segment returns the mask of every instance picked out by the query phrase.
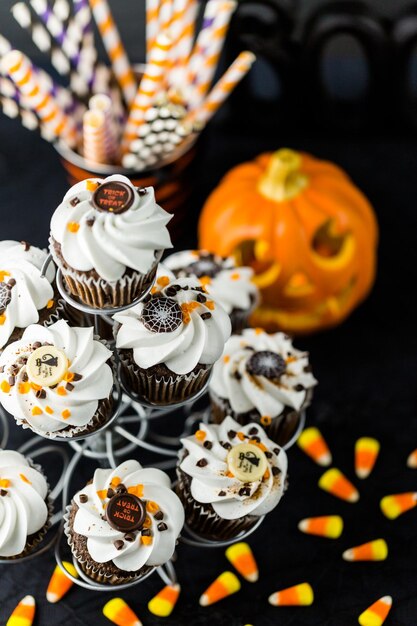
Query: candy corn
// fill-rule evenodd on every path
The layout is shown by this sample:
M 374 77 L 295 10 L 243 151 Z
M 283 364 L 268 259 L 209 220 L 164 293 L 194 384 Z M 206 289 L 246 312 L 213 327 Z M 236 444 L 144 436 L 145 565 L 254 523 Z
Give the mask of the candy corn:
M 359 501 L 359 493 L 349 480 L 336 468 L 331 468 L 324 473 L 319 480 L 319 487 L 337 497 L 348 502 L 353 503 Z
M 407 466 L 412 469 L 417 468 L 417 449 L 415 449 L 409 456 L 407 460 Z
M 314 427 L 310 427 L 302 432 L 297 442 L 299 447 L 319 465 L 324 466 L 329 466 L 332 461 L 332 457 L 326 442 L 318 429 Z
M 388 555 L 388 547 L 386 541 L 383 539 L 377 539 L 347 550 L 343 554 L 343 559 L 347 561 L 382 561 L 386 559 Z
M 381 500 L 380 505 L 382 511 L 385 516 L 390 519 L 395 519 L 407 511 L 413 508 L 417 505 L 417 492 L 408 492 L 404 493 L 386 496 Z
M 66 576 L 61 567 L 57 565 L 55 568 L 47 588 L 46 597 L 50 603 L 56 603 L 67 593 L 74 583 L 70 578 Z M 77 578 L 78 574 L 74 566 L 70 562 L 63 561 L 64 568 L 73 576 Z
M 359 616 L 358 621 L 361 626 L 382 626 L 386 619 L 391 609 L 392 605 L 392 598 L 389 596 L 384 596 L 378 600 L 367 609 Z
M 106 603 L 103 608 L 103 615 L 117 626 L 142 626 L 142 623 L 136 615 L 130 608 L 122 598 L 114 598 Z
M 257 582 L 259 575 L 258 567 L 250 547 L 246 542 L 239 542 L 227 548 L 225 553 L 226 557 L 239 573 L 249 582 Z
M 362 479 L 367 478 L 371 472 L 376 462 L 380 449 L 380 443 L 375 439 L 367 437 L 363 437 L 358 439 L 355 445 L 355 471 L 357 476 Z
M 314 593 L 312 588 L 309 583 L 303 583 L 296 585 L 271 594 L 268 599 L 269 603 L 274 606 L 308 606 L 312 604 L 314 600 Z
M 148 608 L 151 613 L 159 617 L 166 617 L 170 615 L 174 608 L 180 593 L 180 587 L 179 583 L 174 585 L 166 586 L 153 598 L 148 602 Z
M 233 572 L 226 571 L 219 576 L 207 589 L 201 596 L 199 602 L 201 606 L 208 606 L 239 591 L 241 587 L 240 582 Z
M 298 525 L 299 530 L 304 533 L 323 537 L 335 539 L 339 538 L 343 531 L 343 519 L 339 516 L 320 516 L 322 517 L 307 518 L 300 521 Z
M 21 600 L 7 621 L 6 626 L 31 626 L 33 622 L 35 614 L 35 600 L 33 596 L 27 595 Z

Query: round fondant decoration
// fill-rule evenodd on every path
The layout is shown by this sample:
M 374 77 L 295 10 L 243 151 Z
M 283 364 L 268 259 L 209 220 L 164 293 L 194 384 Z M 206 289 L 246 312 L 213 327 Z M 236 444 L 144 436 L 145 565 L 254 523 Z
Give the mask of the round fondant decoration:
M 262 450 L 258 447 L 249 443 L 243 443 L 236 446 L 232 447 L 227 456 L 227 461 L 229 469 L 235 477 L 243 482 L 252 482 L 261 480 L 268 466 L 267 458 Z
M 152 298 L 144 307 L 142 313 L 142 321 L 145 327 L 149 330 L 156 333 L 169 332 L 173 332 L 180 326 L 183 321 L 182 312 L 176 301 L 170 298 L 158 297 L 156 298 Z
M 122 182 L 116 181 L 109 181 L 101 184 L 95 191 L 92 198 L 93 205 L 97 210 L 119 214 L 124 212 L 132 206 L 134 199 L 134 191 L 130 186 Z
M 126 493 L 114 495 L 109 501 L 106 508 L 106 518 L 111 527 L 121 532 L 128 532 L 136 530 L 142 527 L 146 517 L 146 508 L 144 502 L 138 497 L 132 494 Z
M 262 376 L 270 380 L 279 378 L 286 370 L 286 362 L 280 355 L 270 351 L 258 351 L 253 354 L 247 362 L 246 369 L 249 374 L 256 376 Z
M 46 345 L 38 348 L 31 354 L 27 362 L 27 372 L 30 382 L 43 387 L 50 387 L 59 383 L 64 377 L 68 368 L 68 361 L 65 354 L 54 346 Z

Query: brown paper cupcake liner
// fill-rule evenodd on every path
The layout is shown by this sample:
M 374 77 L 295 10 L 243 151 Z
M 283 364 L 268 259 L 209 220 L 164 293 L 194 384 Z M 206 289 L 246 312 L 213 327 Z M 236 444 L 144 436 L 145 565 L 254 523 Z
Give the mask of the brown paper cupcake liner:
M 253 422 L 258 423 L 265 431 L 268 437 L 282 447 L 286 445 L 292 438 L 297 430 L 301 418 L 301 414 L 310 403 L 312 396 L 312 390 L 307 390 L 306 399 L 299 412 L 287 406 L 279 416 L 274 417 L 269 425 L 265 425 L 261 423 L 261 417 L 259 413 L 256 409 L 242 414 L 237 413 L 233 411 L 229 402 L 225 399 L 219 397 L 210 389 L 211 411 L 211 422 L 218 424 L 222 423 L 226 416 L 230 416 L 243 426 Z
M 205 369 L 201 368 L 197 372 L 193 372 L 187 375 L 181 375 L 166 378 L 148 374 L 147 371 L 140 368 L 125 354 L 119 351 L 119 357 L 121 365 L 121 374 L 123 382 L 126 388 L 142 397 L 151 403 L 158 405 L 168 405 L 184 401 L 197 394 L 205 385 L 210 375 L 211 367 Z
M 33 534 L 28 536 L 24 550 L 20 554 L 9 557 L 1 557 L 2 559 L 9 560 L 18 560 L 30 555 L 43 540 L 51 526 L 51 520 L 54 509 L 54 502 L 50 495 L 50 488 L 49 483 L 47 483 L 48 489 L 46 499 L 45 501 L 48 509 L 48 516 L 44 526 L 40 530 Z M 42 467 L 39 465 L 34 463 L 30 458 L 26 457 L 27 460 L 32 468 L 36 470 L 45 477 Z
M 186 524 L 195 532 L 199 535 L 205 538 L 218 541 L 226 540 L 236 538 L 239 534 L 248 530 L 254 526 L 260 518 L 252 515 L 247 515 L 235 520 L 227 520 L 222 518 L 216 513 L 210 504 L 203 504 L 198 502 L 192 497 L 190 489 L 190 479 L 181 469 L 177 468 L 178 481 L 176 487 L 176 492 L 181 500 L 184 507 Z
M 162 255 L 161 251 L 156 251 L 154 263 L 146 274 L 134 271 L 128 274 L 127 273 L 119 280 L 115 282 L 108 282 L 103 279 L 85 275 L 69 268 L 63 262 L 56 252 L 54 239 L 50 238 L 51 243 L 50 250 L 55 262 L 60 269 L 71 294 L 77 297 L 85 304 L 94 308 L 105 309 L 119 307 L 128 305 L 141 296 L 153 284 L 155 277 L 159 261 Z
M 136 572 L 129 572 L 120 570 L 114 565 L 112 561 L 102 564 L 96 562 L 90 557 L 89 559 L 87 548 L 87 538 L 77 533 L 73 529 L 74 520 L 78 507 L 73 500 L 67 507 L 66 512 L 63 517 L 64 521 L 64 532 L 73 555 L 82 571 L 93 581 L 102 584 L 117 585 L 127 583 L 142 578 L 155 568 L 152 566 L 144 566 Z M 81 543 L 85 553 L 81 552 L 77 547 L 76 543 Z

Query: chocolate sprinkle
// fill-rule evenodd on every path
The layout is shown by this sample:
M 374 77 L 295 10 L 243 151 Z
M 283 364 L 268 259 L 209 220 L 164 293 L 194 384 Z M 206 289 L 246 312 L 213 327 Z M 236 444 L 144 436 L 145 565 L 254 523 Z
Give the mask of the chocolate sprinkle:
M 177 302 L 170 298 L 162 297 L 158 298 L 154 298 L 148 303 L 144 307 L 142 311 L 141 318 L 143 325 L 152 332 L 158 333 L 174 331 L 183 323 L 182 312 Z
M 122 483 L 120 483 L 116 488 L 116 493 L 119 494 L 123 494 L 127 492 L 127 490 L 124 484 Z
M 198 461 L 197 461 L 196 465 L 199 467 L 204 467 L 208 465 L 208 461 L 204 458 L 203 458 Z
M 276 467 L 272 467 L 272 472 L 273 476 L 276 476 L 280 474 L 281 472 L 280 468 Z
M 123 541 L 119 539 L 114 542 L 114 545 L 117 550 L 121 550 L 123 548 L 124 544 L 124 542 Z
M 80 502 L 84 504 L 85 503 L 88 501 L 88 496 L 85 494 L 80 494 L 79 498 Z
M 218 497 L 219 496 L 221 497 L 226 496 L 226 492 L 222 490 L 218 493 Z
M 67 389 L 65 390 L 72 391 L 74 389 L 74 385 L 72 383 L 68 382 L 65 387 Z
M 232 430 L 229 430 L 227 434 L 229 438 L 233 439 L 234 438 L 235 438 L 237 434 L 236 431 Z
M 271 457 L 272 459 L 273 454 L 269 451 L 265 451 L 265 456 L 270 459 Z
M 73 381 L 77 382 L 78 381 L 79 381 L 84 377 L 80 374 L 75 373 L 73 377 Z
M 253 427 L 248 431 L 250 435 L 256 435 L 258 433 L 258 429 L 255 427 Z
M 252 436 L 252 438 L 251 436 L 252 440 L 258 443 L 262 442 L 261 441 L 260 437 L 258 436 Z
M 238 491 L 239 496 L 249 496 L 250 494 L 250 488 L 248 487 L 243 487 Z
M 106 494 L 107 498 L 112 498 L 114 495 L 114 490 L 110 487 L 109 487 Z
M 93 226 L 95 222 L 95 218 L 91 218 L 86 220 L 86 225 L 90 227 L 92 227 Z
M 31 247 L 29 243 L 25 241 L 21 241 L 21 245 L 24 246 L 24 250 L 25 252 L 30 250 L 30 246 Z
M 256 376 L 262 376 L 270 380 L 278 379 L 286 370 L 286 362 L 280 355 L 271 351 L 266 350 L 264 351 L 255 352 L 249 359 L 246 364 L 246 369 L 249 374 Z
M 41 347 L 41 342 L 37 341 L 32 344 L 32 349 L 35 350 Z
M 166 531 L 168 528 L 167 524 L 165 522 L 161 522 L 157 525 L 157 529 L 161 532 Z
M 26 372 L 25 371 L 22 375 L 22 380 L 23 382 L 27 382 L 28 380 L 28 376 Z
M 159 521 L 163 519 L 164 517 L 164 515 L 162 511 L 160 510 L 154 514 L 154 518 Z
M 16 285 L 16 280 L 14 278 L 10 278 L 12 279 L 9 279 L 8 283 L 8 287 L 11 288 Z
M 176 295 L 177 291 L 174 287 L 170 286 L 166 289 L 165 294 L 170 297 Z
M 146 188 L 138 188 L 137 190 L 139 195 L 142 196 L 146 195 L 148 192 Z
M 205 448 L 209 450 L 212 449 L 213 445 L 211 441 L 206 440 L 203 445 Z
M 80 199 L 76 196 L 70 200 L 70 205 L 74 207 L 80 203 Z
M 305 390 L 305 388 L 302 384 L 298 384 L 294 387 L 295 391 L 300 392 Z
M 36 398 L 41 399 L 47 398 L 46 397 L 46 391 L 43 389 L 38 389 L 35 394 Z
M 196 300 L 200 303 L 205 303 L 207 300 L 206 296 L 205 296 L 201 293 L 200 292 L 197 296 Z
M 221 442 L 222 448 L 223 446 L 226 450 L 230 450 L 232 447 L 232 445 L 228 442 Z
M 141 535 L 144 536 L 152 536 L 152 533 L 150 529 L 142 529 L 141 531 Z
M 132 533 L 128 533 L 124 535 L 124 537 L 125 541 L 129 542 L 133 542 L 135 539 L 135 535 Z
M 0 489 L 0 495 L 1 497 L 5 497 L 7 494 L 8 493 L 7 490 L 3 489 Z
M 275 455 L 278 455 L 280 451 L 280 449 L 278 448 L 274 448 L 273 451 Z
M 8 382 L 10 386 L 14 386 L 15 384 L 15 376 L 11 376 L 8 378 Z
M 212 316 L 213 315 L 209 312 L 206 312 L 201 315 L 201 319 L 204 320 L 210 319 Z

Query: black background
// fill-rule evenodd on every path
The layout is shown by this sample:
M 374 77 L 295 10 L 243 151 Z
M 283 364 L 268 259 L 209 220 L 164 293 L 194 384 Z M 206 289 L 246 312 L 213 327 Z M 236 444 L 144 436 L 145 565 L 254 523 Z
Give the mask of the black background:
M 38 604 L 36 625 L 67 624 L 78 626 L 109 624 L 100 611 L 109 598 L 120 595 L 131 605 L 146 626 L 157 624 L 239 626 L 250 623 L 259 626 L 350 626 L 356 623 L 358 615 L 381 595 L 393 595 L 394 605 L 386 626 L 414 626 L 417 622 L 417 509 L 391 522 L 380 513 L 379 502 L 383 495 L 417 489 L 417 470 L 406 469 L 406 457 L 417 445 L 416 394 L 417 351 L 416 312 L 417 155 L 415 137 L 383 129 L 377 134 L 339 135 L 310 129 L 298 135 L 297 128 L 268 132 L 262 123 L 262 133 L 255 125 L 234 131 L 227 120 L 211 124 L 201 147 L 194 199 L 179 246 L 196 245 L 195 230 L 196 218 L 206 196 L 230 167 L 263 151 L 283 146 L 309 151 L 322 158 L 333 160 L 345 168 L 374 204 L 380 226 L 379 265 L 377 281 L 371 296 L 340 328 L 297 340 L 297 346 L 308 349 L 319 384 L 307 419 L 321 429 L 333 451 L 334 463 L 359 487 L 361 498 L 358 504 L 343 503 L 318 489 L 317 483 L 322 471 L 297 448 L 289 450 L 290 487 L 283 501 L 249 541 L 258 561 L 261 579 L 255 584 L 243 582 L 241 592 L 211 608 L 199 608 L 198 597 L 213 579 L 229 567 L 222 549 L 201 551 L 180 545 L 176 567 L 183 591 L 172 617 L 161 621 L 147 612 L 146 603 L 163 586 L 157 575 L 130 590 L 112 594 L 91 593 L 76 587 L 57 605 L 48 605 L 44 593 L 55 563 L 52 554 L 25 563 L 0 567 L 0 624 L 4 624 L 15 605 L 26 594 L 34 595 Z M 16 124 L 0 116 L 0 219 L 2 239 L 27 240 L 44 247 L 47 243 L 49 218 L 68 186 L 53 148 Z M 325 514 L 341 514 L 346 526 L 341 539 L 334 541 L 302 535 L 296 528 L 300 518 Z M 353 450 L 356 439 L 367 434 L 381 441 L 381 454 L 372 476 L 363 482 L 355 478 L 353 467 Z M 315 590 L 315 603 L 307 608 L 272 608 L 266 598 L 275 590 L 307 580 Z M 390 557 L 383 563 L 348 564 L 340 558 L 344 549 L 378 537 L 387 539 Z M 95 465 L 83 460 L 73 491 L 92 475 Z M 27 434 L 13 428 L 12 446 L 27 438 Z

